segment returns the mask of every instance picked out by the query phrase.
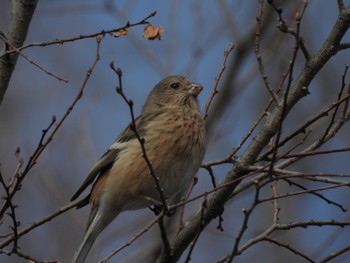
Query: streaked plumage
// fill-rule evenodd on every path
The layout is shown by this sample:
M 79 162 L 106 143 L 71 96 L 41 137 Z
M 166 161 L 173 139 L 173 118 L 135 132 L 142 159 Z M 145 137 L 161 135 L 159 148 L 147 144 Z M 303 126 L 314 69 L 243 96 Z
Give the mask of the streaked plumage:
M 169 203 L 175 203 L 180 194 L 189 187 L 192 178 L 199 168 L 205 152 L 206 140 L 204 122 L 197 103 L 197 96 L 203 88 L 181 76 L 170 76 L 158 83 L 150 93 L 143 107 L 141 114 L 136 120 L 136 129 L 145 142 L 146 153 L 151 162 L 156 175 L 160 178 L 160 184 Z M 144 208 L 150 205 L 150 200 L 159 200 L 159 192 L 156 188 L 154 180 L 150 174 L 149 168 L 143 157 L 140 143 L 137 139 L 133 130 L 128 126 L 119 136 L 109 149 L 93 167 L 85 180 L 72 199 L 76 199 L 93 182 L 91 193 L 78 205 L 81 207 L 89 203 L 91 204 L 91 211 L 84 238 L 73 259 L 74 263 L 82 263 L 96 238 L 105 227 L 122 211 Z

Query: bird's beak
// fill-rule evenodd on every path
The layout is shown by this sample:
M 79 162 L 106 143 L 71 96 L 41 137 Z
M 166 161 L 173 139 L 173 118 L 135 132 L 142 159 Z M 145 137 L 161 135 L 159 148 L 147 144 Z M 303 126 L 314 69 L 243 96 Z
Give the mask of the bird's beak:
M 193 84 L 189 85 L 187 91 L 188 89 L 188 93 L 196 97 L 203 89 L 202 85 L 195 83 L 191 83 Z

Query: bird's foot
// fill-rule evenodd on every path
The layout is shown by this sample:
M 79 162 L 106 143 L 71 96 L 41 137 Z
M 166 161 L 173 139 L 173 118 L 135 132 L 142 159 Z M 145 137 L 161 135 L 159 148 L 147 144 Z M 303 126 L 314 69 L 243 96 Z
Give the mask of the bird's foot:
M 155 213 L 155 215 L 159 215 L 163 210 L 163 206 L 161 205 L 157 205 L 153 204 L 149 206 L 149 209 Z M 172 209 L 167 209 L 166 214 L 169 217 L 175 214 L 176 213 L 176 209 L 174 208 L 170 208 Z

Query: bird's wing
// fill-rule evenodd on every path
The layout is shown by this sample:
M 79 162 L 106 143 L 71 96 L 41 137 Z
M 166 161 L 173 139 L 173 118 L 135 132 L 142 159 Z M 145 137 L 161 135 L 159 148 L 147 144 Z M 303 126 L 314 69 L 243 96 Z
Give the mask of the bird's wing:
M 94 181 L 97 176 L 110 168 L 113 164 L 117 157 L 120 150 L 116 149 L 109 149 L 97 162 L 93 167 L 89 174 L 88 175 L 85 180 L 77 191 L 73 196 L 71 200 L 72 201 L 74 200 Z
M 97 162 L 93 167 L 89 173 L 85 180 L 77 191 L 71 199 L 71 201 L 75 200 L 87 187 L 95 181 L 96 177 L 103 173 L 112 167 L 113 164 L 118 157 L 119 153 L 120 153 L 121 149 L 126 148 L 129 141 L 137 139 L 134 130 L 131 129 L 131 124 L 129 124 L 118 137 L 115 142 L 110 148 Z M 145 132 L 142 128 L 143 127 L 142 123 L 144 120 L 140 115 L 135 121 L 138 133 L 141 137 L 144 136 Z M 89 196 L 83 200 L 81 204 L 78 205 L 79 208 L 87 204 L 89 200 Z
M 137 139 L 137 137 L 135 131 L 132 127 L 133 127 L 133 123 L 132 122 L 127 126 L 126 130 L 125 128 L 118 137 L 116 141 L 116 143 L 124 143 L 132 140 Z M 150 119 L 148 115 L 148 118 L 141 115 L 135 119 L 135 122 L 136 130 L 140 137 L 143 137 L 145 134 L 146 133 L 145 128 L 145 122 L 146 124 L 149 120 Z

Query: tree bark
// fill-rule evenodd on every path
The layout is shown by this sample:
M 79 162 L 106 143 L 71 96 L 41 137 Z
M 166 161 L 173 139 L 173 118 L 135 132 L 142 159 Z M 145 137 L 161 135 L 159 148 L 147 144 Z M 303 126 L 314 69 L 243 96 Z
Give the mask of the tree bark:
M 35 10 L 38 0 L 11 0 L 12 8 L 12 17 L 9 25 L 6 34 L 2 34 L 2 37 L 6 38 L 9 43 L 16 47 L 21 47 L 25 41 L 31 20 Z M 6 92 L 14 69 L 17 62 L 18 57 L 19 53 L 15 52 L 4 54 L 11 49 L 11 47 L 4 43 L 0 53 L 0 106 L 2 102 Z

